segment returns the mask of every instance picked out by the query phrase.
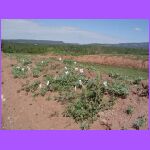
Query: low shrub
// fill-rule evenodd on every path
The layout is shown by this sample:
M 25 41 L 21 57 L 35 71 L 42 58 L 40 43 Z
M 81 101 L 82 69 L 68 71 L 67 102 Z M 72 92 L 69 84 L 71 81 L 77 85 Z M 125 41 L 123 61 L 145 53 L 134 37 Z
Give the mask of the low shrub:
M 27 77 L 27 68 L 23 67 L 14 66 L 12 69 L 12 73 L 15 79 L 16 78 L 23 78 Z
M 128 107 L 125 111 L 128 115 L 133 114 L 134 108 L 132 106 L 128 106 Z
M 139 128 L 142 127 L 146 121 L 146 120 L 145 116 L 140 116 L 142 117 L 138 117 L 137 119 L 133 124 L 133 128 L 137 129 L 137 130 L 141 129 Z
M 108 91 L 111 95 L 119 96 L 118 97 L 126 98 L 129 93 L 129 89 L 128 89 L 127 85 L 123 84 L 125 83 L 117 82 L 112 83 L 110 86 L 109 84 Z

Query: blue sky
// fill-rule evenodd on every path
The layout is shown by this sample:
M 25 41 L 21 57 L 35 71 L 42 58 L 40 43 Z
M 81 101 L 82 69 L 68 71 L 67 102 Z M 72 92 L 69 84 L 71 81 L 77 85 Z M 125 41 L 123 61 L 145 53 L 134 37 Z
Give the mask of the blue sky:
M 5 39 L 26 39 L 49 40 L 57 40 L 72 43 L 79 43 L 83 44 L 92 43 L 114 43 L 137 42 L 148 42 L 149 40 L 149 24 L 148 20 L 122 19 L 46 19 L 31 20 L 27 19 L 3 19 L 2 22 L 2 38 Z

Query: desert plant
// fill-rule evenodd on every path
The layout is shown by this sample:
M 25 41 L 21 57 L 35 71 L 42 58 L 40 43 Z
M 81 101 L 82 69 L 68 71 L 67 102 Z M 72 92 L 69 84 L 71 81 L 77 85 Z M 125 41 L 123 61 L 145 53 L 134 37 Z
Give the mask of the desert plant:
M 77 98 L 77 94 L 75 92 L 71 91 L 63 92 L 65 91 L 61 92 L 60 93 L 58 97 L 56 97 L 56 100 L 64 104 L 65 103 L 67 103 L 70 102 L 68 103 L 73 102 L 73 100 Z
M 66 112 L 67 116 L 73 117 L 74 118 L 76 122 L 82 122 L 91 119 L 98 113 L 102 99 L 102 94 L 100 90 L 99 83 L 95 78 L 95 81 L 90 81 L 92 82 L 87 83 L 87 88 L 83 90 L 82 91 L 81 95 L 77 101 L 70 105 L 68 107 Z
M 85 122 L 81 122 L 80 125 L 80 129 L 82 130 L 86 130 L 90 128 L 89 122 L 87 121 L 83 121 Z
M 32 63 L 32 61 L 28 58 L 25 57 L 25 58 L 20 59 L 19 62 L 24 66 L 25 66 Z
M 34 92 L 38 89 L 40 82 L 41 81 L 35 81 L 31 84 L 24 87 L 26 88 L 24 88 L 26 92 Z
M 27 68 L 23 67 L 15 66 L 12 68 L 12 73 L 15 79 L 16 78 L 23 78 L 27 77 Z
M 109 77 L 110 77 L 114 79 L 121 77 L 120 76 L 120 74 L 115 72 L 111 72 L 109 73 Z
M 40 90 L 40 94 L 41 96 L 45 96 L 45 94 L 46 94 L 48 90 L 47 87 L 42 87 Z
M 133 107 L 129 105 L 125 111 L 128 115 L 132 114 L 134 110 L 134 108 Z
M 143 78 L 142 77 L 138 77 L 139 78 L 135 78 L 133 81 L 133 84 L 139 84 Z
M 108 91 L 111 95 L 113 95 L 118 96 L 124 98 L 126 98 L 129 93 L 129 89 L 128 89 L 127 85 L 123 84 L 125 83 L 119 82 L 116 82 L 112 83 L 110 86 L 109 84 Z
M 137 119 L 133 124 L 133 128 L 137 129 L 137 130 L 141 129 L 139 128 L 142 127 L 146 121 L 146 120 L 145 116 L 140 116 L 142 117 L 138 117 Z
M 40 75 L 41 71 L 42 70 L 38 67 L 35 68 L 34 67 L 32 71 L 33 77 L 38 78 Z

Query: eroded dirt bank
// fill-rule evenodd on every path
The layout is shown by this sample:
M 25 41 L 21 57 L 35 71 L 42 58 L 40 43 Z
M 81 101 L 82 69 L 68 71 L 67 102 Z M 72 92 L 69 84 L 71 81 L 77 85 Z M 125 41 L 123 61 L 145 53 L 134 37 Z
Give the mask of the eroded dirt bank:
M 135 68 L 148 69 L 148 62 L 147 60 L 133 59 L 127 57 L 121 56 L 109 56 L 101 55 L 103 56 L 99 55 L 91 55 L 75 56 L 69 56 L 59 55 L 49 54 L 45 56 L 48 57 L 52 57 L 57 58 L 61 56 L 64 59 L 70 59 L 75 60 L 80 62 L 91 63 L 106 65 L 109 65 L 123 67 L 128 67 L 132 68 L 133 67 Z

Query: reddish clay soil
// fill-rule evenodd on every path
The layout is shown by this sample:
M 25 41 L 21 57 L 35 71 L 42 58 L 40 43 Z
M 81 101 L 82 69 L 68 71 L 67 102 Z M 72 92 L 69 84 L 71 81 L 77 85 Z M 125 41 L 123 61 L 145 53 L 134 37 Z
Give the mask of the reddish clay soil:
M 92 63 L 104 65 L 111 65 L 121 67 L 128 67 L 135 68 L 148 69 L 148 60 L 143 60 L 137 59 L 121 56 L 115 56 L 95 55 L 91 55 L 75 56 L 66 56 L 60 55 L 48 54 L 47 57 L 52 57 L 57 58 L 61 56 L 64 59 L 70 59 L 80 62 L 88 63 Z
M 17 63 L 15 59 L 2 55 L 2 93 L 6 100 L 2 102 L 2 129 L 6 129 L 11 130 L 19 129 L 24 130 L 24 129 L 31 130 L 58 130 L 56 129 L 65 130 L 80 130 L 80 124 L 75 123 L 73 119 L 68 117 L 64 117 L 62 113 L 64 112 L 66 106 L 54 100 L 55 93 L 49 93 L 49 95 L 52 99 L 48 101 L 43 97 L 33 98 L 30 94 L 28 95 L 23 91 L 18 91 L 22 86 L 25 82 L 26 79 L 14 79 L 11 72 L 12 65 Z M 91 124 L 90 129 L 100 130 L 117 129 L 117 130 L 124 129 L 133 129 L 132 126 L 133 122 L 135 121 L 137 117 L 145 115 L 147 119 L 146 123 L 144 125 L 141 129 L 148 129 L 148 97 L 139 97 L 136 93 L 136 88 L 132 89 L 129 96 L 125 99 L 118 99 L 114 106 L 111 110 L 106 110 L 102 112 L 99 112 L 99 118 Z M 82 57 L 77 57 L 76 60 L 80 60 L 89 62 L 93 60 L 93 61 L 97 61 L 101 62 L 100 57 L 98 56 L 84 56 Z M 129 105 L 134 106 L 134 112 L 132 115 L 128 115 L 124 112 Z M 41 59 L 38 56 L 34 59 L 36 60 Z M 31 76 L 28 80 L 34 80 Z M 91 77 L 91 73 L 87 73 L 90 77 Z M 105 76 L 104 78 L 109 78 Z M 55 74 L 55 72 L 52 73 Z

